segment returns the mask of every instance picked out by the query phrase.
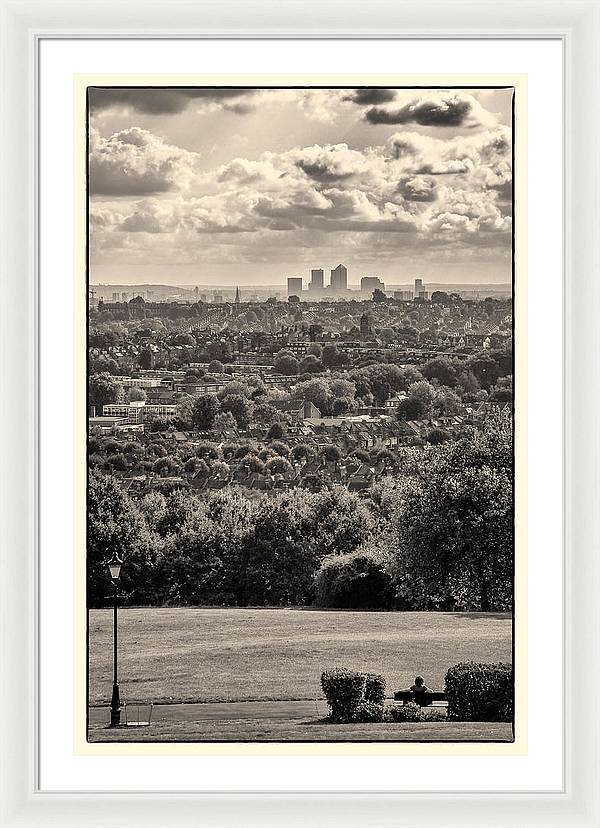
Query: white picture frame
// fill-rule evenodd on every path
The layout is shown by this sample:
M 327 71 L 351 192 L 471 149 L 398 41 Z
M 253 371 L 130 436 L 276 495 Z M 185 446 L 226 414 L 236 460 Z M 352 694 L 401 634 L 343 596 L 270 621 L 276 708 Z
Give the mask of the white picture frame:
M 146 2 L 36 2 L 2 0 L 2 198 L 2 324 L 2 482 L 1 607 L 2 665 L 0 691 L 2 706 L 0 825 L 9 826 L 226 825 L 262 826 L 287 824 L 453 826 L 600 826 L 600 716 L 600 657 L 594 637 L 600 629 L 597 595 L 600 580 L 599 449 L 596 427 L 600 367 L 596 316 L 600 306 L 600 206 L 597 195 L 600 188 L 600 118 L 595 104 L 600 95 L 596 53 L 600 34 L 600 4 L 595 0 L 568 2 L 425 2 L 320 3 L 315 0 L 280 3 L 270 0 L 153 4 Z M 343 793 L 205 794 L 41 792 L 37 783 L 38 646 L 39 418 L 38 144 L 37 135 L 38 46 L 43 38 L 363 38 L 553 38 L 563 42 L 565 59 L 564 343 L 564 652 L 565 733 L 563 791 L 489 794 Z M 575 690 L 585 685 L 585 704 Z

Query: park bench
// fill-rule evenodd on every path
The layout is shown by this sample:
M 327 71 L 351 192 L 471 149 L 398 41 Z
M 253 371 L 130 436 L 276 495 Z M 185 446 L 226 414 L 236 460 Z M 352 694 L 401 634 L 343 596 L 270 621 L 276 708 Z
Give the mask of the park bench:
M 152 702 L 148 704 L 130 704 L 124 703 L 123 706 L 125 720 L 124 725 L 128 727 L 140 727 L 149 726 L 152 720 L 153 706 Z M 135 708 L 137 718 L 131 719 L 129 713 L 129 708 Z M 140 715 L 140 710 L 143 713 Z
M 414 702 L 420 706 L 428 706 L 432 704 L 432 702 L 443 702 L 447 701 L 445 691 L 436 691 L 414 692 L 410 690 L 402 690 L 394 692 L 394 701 L 402 701 L 404 705 L 408 702 Z

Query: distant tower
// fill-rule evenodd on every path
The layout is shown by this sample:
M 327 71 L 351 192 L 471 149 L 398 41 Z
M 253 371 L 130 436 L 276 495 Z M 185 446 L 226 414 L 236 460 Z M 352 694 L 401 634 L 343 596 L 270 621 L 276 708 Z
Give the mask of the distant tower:
M 294 277 L 288 277 L 287 282 L 287 291 L 288 295 L 296 295 L 300 296 L 302 292 L 303 282 L 302 278 Z
M 414 297 L 417 298 L 421 297 L 424 291 L 423 284 L 423 280 L 419 278 L 415 279 L 414 286 Z
M 239 287 L 236 287 L 235 300 L 235 304 L 240 304 L 240 296 Z
M 323 269 L 311 269 L 311 279 L 309 285 L 309 290 L 312 291 L 318 290 L 322 290 L 324 285 L 324 273 Z
M 347 268 L 342 264 L 338 264 L 338 266 L 331 270 L 331 290 L 340 290 L 345 291 L 347 288 Z

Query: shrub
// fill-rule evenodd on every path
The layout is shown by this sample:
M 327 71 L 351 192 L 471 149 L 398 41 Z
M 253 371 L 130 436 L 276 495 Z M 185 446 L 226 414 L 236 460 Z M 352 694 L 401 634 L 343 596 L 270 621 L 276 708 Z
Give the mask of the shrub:
M 324 671 L 321 676 L 321 686 L 331 710 L 330 718 L 336 721 L 350 720 L 355 710 L 363 699 L 366 680 L 364 674 L 349 670 L 345 668 L 333 668 Z
M 385 699 L 386 681 L 380 674 L 364 673 L 365 681 L 364 698 L 365 702 L 383 706 Z
M 387 709 L 387 714 L 392 722 L 417 722 L 422 721 L 423 715 L 420 706 L 413 702 L 409 702 L 405 705 L 390 705 Z
M 455 665 L 447 671 L 445 679 L 445 690 L 448 701 L 448 719 L 458 721 L 498 721 L 511 722 L 513 717 L 513 697 L 514 693 L 512 664 L 487 664 L 466 662 Z
M 421 721 L 427 721 L 438 722 L 447 720 L 447 709 L 444 707 L 431 707 L 427 708 L 421 708 Z
M 362 701 L 356 707 L 351 717 L 352 722 L 371 723 L 378 723 L 386 720 L 386 712 L 383 704 L 379 704 L 367 701 Z
M 388 608 L 394 604 L 394 590 L 391 577 L 384 567 L 382 562 L 374 553 L 358 550 L 343 555 L 335 554 L 325 558 L 315 577 L 316 606 L 348 608 Z

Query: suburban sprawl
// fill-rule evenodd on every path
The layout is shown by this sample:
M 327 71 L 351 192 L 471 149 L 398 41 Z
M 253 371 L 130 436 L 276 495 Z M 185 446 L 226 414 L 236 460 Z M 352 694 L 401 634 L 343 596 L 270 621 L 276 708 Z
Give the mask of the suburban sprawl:
M 153 301 L 136 294 L 126 301 L 91 300 L 89 318 L 89 378 L 88 599 L 91 606 L 104 606 L 107 592 L 106 548 L 115 549 L 128 560 L 122 576 L 124 601 L 133 605 L 302 606 L 393 609 L 510 610 L 512 605 L 513 541 L 512 493 L 512 307 L 511 298 L 471 298 L 439 290 L 429 293 L 418 279 L 413 290 L 387 294 L 378 278 L 359 293 L 341 287 L 331 295 L 322 286 L 322 271 L 313 271 L 310 288 L 302 291 L 302 280 L 288 280 L 288 296 L 248 300 L 237 289 L 227 300 L 190 293 L 184 301 Z

